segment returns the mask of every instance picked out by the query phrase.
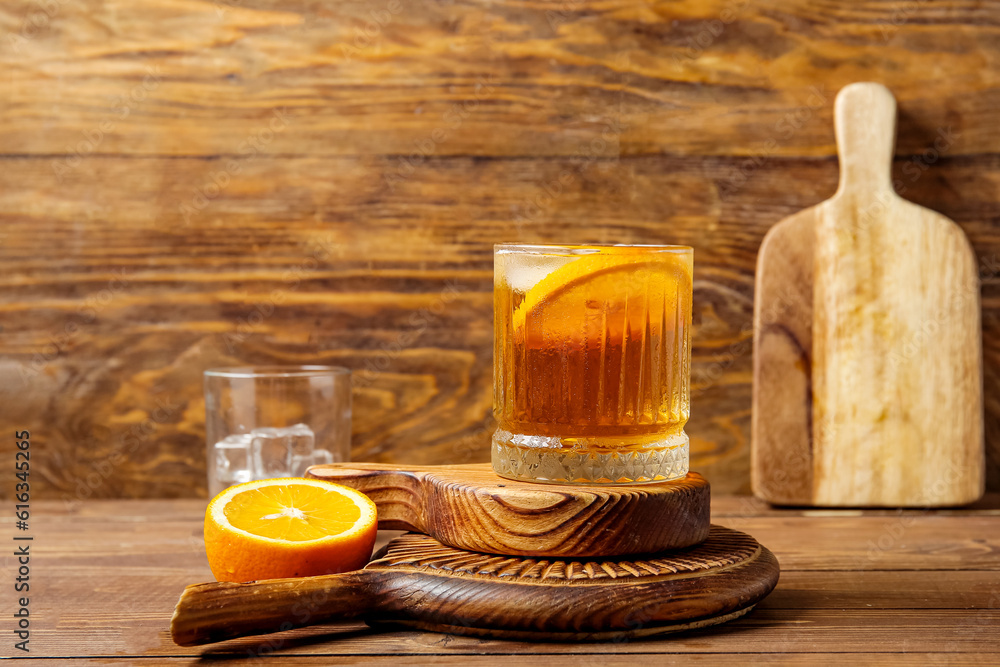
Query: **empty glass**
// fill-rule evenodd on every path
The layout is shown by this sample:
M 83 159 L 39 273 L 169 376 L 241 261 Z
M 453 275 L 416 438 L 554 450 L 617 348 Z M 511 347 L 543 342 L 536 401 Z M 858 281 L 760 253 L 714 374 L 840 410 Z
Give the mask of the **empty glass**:
M 350 460 L 351 388 L 350 371 L 346 368 L 323 366 L 262 366 L 211 369 L 205 372 L 206 429 L 209 495 L 214 496 L 230 485 L 253 480 L 290 476 L 302 476 L 310 465 Z

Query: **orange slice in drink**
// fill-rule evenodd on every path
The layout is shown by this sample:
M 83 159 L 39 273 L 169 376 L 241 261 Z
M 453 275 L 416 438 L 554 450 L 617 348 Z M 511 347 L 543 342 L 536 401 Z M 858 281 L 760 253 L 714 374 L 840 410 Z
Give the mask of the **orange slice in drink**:
M 300 478 L 279 478 L 249 482 L 228 488 L 213 499 L 207 508 L 205 522 L 205 545 L 210 568 L 217 580 L 237 582 L 335 573 L 357 569 L 368 563 L 377 533 L 376 507 L 372 501 L 359 491 L 325 481 Z
M 680 313 L 676 303 L 682 295 L 690 293 L 692 278 L 692 258 L 691 253 L 651 252 L 642 248 L 609 248 L 600 254 L 584 255 L 555 269 L 530 288 L 513 314 L 512 323 L 515 337 L 524 336 L 526 331 L 543 328 L 546 334 L 558 338 L 577 338 L 586 334 L 594 323 L 603 327 L 620 328 L 626 325 L 644 326 L 650 310 L 671 313 Z M 673 323 L 665 323 L 670 329 Z

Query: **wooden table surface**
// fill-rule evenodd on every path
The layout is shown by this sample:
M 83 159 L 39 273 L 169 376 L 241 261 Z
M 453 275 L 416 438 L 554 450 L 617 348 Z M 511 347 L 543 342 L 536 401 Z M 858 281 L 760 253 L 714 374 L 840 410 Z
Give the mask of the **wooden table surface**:
M 177 597 L 186 584 L 211 580 L 201 536 L 204 500 L 91 501 L 70 506 L 61 502 L 33 503 L 28 531 L 16 531 L 13 518 L 3 518 L 7 544 L 30 544 L 30 654 L 14 649 L 13 597 L 5 592 L 0 624 L 1 656 L 27 657 L 42 665 L 62 657 L 58 664 L 192 664 L 219 657 L 234 665 L 257 656 L 279 664 L 374 664 L 408 662 L 451 665 L 488 664 L 605 665 L 652 659 L 658 664 L 684 660 L 706 664 L 1000 664 L 1000 496 L 994 494 L 970 509 L 941 511 L 777 510 L 746 496 L 721 496 L 713 499 L 713 522 L 750 533 L 775 553 L 783 568 L 777 589 L 747 617 L 723 626 L 654 640 L 595 644 L 541 644 L 479 639 L 411 631 L 376 632 L 359 623 L 323 626 L 197 648 L 176 647 L 168 635 L 168 625 Z M 9 592 L 20 567 L 12 549 L 4 549 L 2 587 Z M 13 542 L 12 537 L 28 535 L 34 540 Z

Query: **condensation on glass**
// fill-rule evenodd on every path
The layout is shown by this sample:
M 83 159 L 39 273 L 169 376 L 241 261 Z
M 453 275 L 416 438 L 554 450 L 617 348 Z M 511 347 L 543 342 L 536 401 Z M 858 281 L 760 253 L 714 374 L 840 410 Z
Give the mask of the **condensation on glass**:
M 693 250 L 682 246 L 545 246 L 499 245 L 495 247 L 494 411 L 498 424 L 492 443 L 493 470 L 504 477 L 554 483 L 628 484 L 663 481 L 686 476 L 688 468 L 688 438 L 683 429 L 689 417 L 690 342 Z

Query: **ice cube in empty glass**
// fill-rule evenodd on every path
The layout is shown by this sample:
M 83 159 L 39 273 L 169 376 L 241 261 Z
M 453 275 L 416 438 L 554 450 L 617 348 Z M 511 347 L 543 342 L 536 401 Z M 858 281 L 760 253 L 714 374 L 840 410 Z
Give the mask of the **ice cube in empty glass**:
M 301 367 L 258 367 L 214 369 L 205 372 L 206 424 L 209 494 L 214 496 L 230 485 L 258 479 L 304 475 L 310 466 L 349 460 L 351 404 L 350 371 L 335 367 L 305 366 Z

